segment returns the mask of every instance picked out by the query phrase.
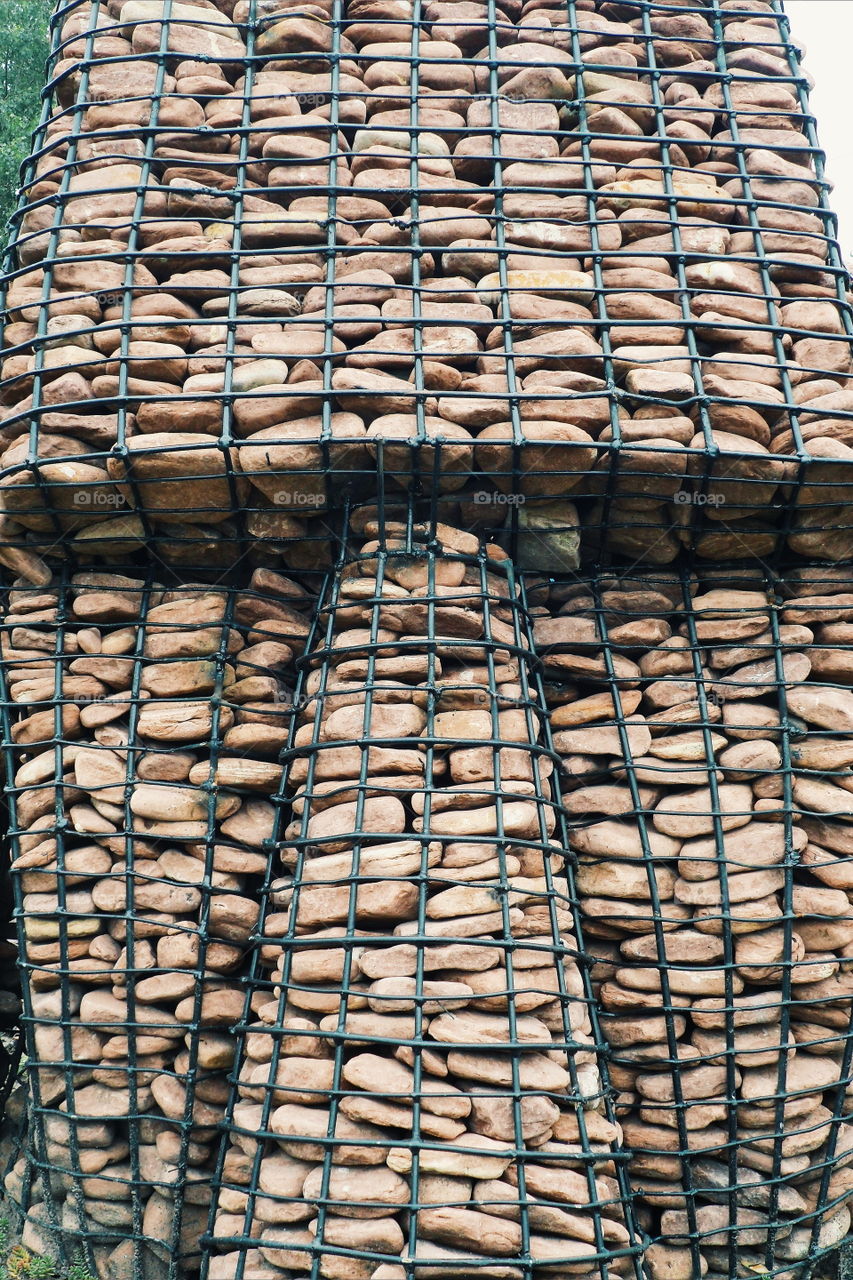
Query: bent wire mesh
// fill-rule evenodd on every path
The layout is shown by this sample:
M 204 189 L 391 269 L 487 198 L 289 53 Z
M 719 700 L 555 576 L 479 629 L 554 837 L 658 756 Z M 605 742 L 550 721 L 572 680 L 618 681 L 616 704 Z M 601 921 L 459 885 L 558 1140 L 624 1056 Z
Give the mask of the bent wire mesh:
M 33 1105 L 29 1154 L 9 1178 L 32 1248 L 84 1249 L 119 1280 L 176 1280 L 201 1266 L 210 1280 L 418 1280 L 422 1275 L 727 1280 L 758 1273 L 801 1280 L 849 1226 L 849 946 L 849 568 L 795 563 L 849 560 L 851 312 L 803 75 L 777 3 L 511 0 L 70 0 L 56 5 L 50 87 L 9 251 L 0 414 L 0 561 L 10 572 L 0 658 Z M 337 557 L 339 513 L 355 501 L 360 552 Z M 332 566 L 318 613 L 293 574 Z M 295 695 L 286 670 L 307 644 Z
M 326 539 L 321 516 L 348 494 L 428 497 L 449 521 L 507 531 L 522 558 L 532 544 L 564 569 L 585 553 L 669 564 L 686 547 L 713 561 L 793 552 L 835 561 L 853 552 L 847 505 L 850 459 L 850 309 L 804 77 L 776 0 L 717 0 L 702 6 L 627 0 L 465 0 L 321 0 L 309 6 L 269 0 L 69 0 L 56 5 L 50 85 L 8 260 L 0 480 L 5 564 L 43 582 L 58 558 L 80 564 L 154 547 L 183 562 L 244 538 L 267 540 L 292 568 L 317 560 Z
M 628 1171 L 639 1223 L 653 1239 L 645 1258 L 651 1277 L 811 1276 L 817 1260 L 845 1236 L 851 1219 L 851 978 L 851 748 L 850 574 L 834 568 L 800 568 L 780 577 L 752 568 L 734 579 L 712 572 L 598 577 L 551 588 L 552 615 L 535 623 L 534 635 L 545 673 L 554 747 L 560 757 L 583 935 L 590 958 L 619 1122 L 631 1156 Z
M 198 1268 L 199 1237 L 207 1218 L 218 1125 L 225 1110 L 234 1042 L 228 1031 L 243 1011 L 240 977 L 258 914 L 257 887 L 265 874 L 277 816 L 270 800 L 281 773 L 276 757 L 287 736 L 291 707 L 288 668 L 310 632 L 309 597 L 280 575 L 258 573 L 249 589 L 186 585 L 174 591 L 149 578 L 92 572 L 9 591 L 0 625 L 4 748 L 23 990 L 30 1111 L 27 1150 L 6 1181 L 7 1195 L 26 1212 L 23 1241 L 30 1249 L 70 1263 L 81 1246 L 97 1275 L 140 1277 L 181 1275 Z
M 482 1276 L 502 1280 L 548 1275 L 639 1276 L 640 1239 L 633 1229 L 618 1128 L 613 1122 L 594 1006 L 576 934 L 576 911 L 563 863 L 566 848 L 529 631 L 512 570 L 501 549 L 448 526 L 421 528 L 366 520 L 363 544 L 328 582 L 320 600 L 315 642 L 304 658 L 282 782 L 291 814 L 260 914 L 262 945 L 251 981 L 212 1219 L 210 1280 L 243 1280 L 303 1274 L 318 1277 Z

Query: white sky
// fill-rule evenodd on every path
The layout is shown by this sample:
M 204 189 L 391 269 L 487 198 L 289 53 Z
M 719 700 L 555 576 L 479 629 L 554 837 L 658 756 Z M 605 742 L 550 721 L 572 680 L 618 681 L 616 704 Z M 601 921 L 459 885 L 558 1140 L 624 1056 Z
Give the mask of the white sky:
M 816 82 L 811 95 L 811 108 L 817 119 L 819 143 L 827 154 L 827 178 L 835 185 L 829 203 L 839 219 L 839 235 L 842 253 L 848 264 L 853 263 L 853 119 L 851 115 L 851 71 L 850 50 L 853 43 L 853 0 L 785 0 L 784 7 L 789 17 L 793 36 L 805 49 L 803 65 Z

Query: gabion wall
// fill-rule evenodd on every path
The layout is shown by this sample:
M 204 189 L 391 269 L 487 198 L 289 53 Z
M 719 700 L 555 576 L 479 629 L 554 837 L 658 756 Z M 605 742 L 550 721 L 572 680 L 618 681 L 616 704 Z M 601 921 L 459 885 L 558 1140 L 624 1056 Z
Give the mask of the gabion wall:
M 758 1274 L 803 1280 L 848 1230 L 850 1038 L 850 608 L 851 310 L 803 75 L 780 8 L 769 0 L 561 0 L 316 0 L 74 0 L 56 5 L 47 93 L 8 256 L 0 418 L 3 733 L 30 1088 L 28 1144 L 6 1187 L 25 1212 L 24 1243 L 70 1260 L 78 1249 L 110 1280 L 402 1280 L 479 1275 L 494 1280 L 728 1280 Z
M 791 553 L 839 562 L 852 553 L 847 518 L 851 314 L 801 69 L 779 10 L 768 0 L 716 0 L 712 4 L 561 0 L 560 4 L 373 0 L 295 5 L 264 0 L 74 0 L 57 6 L 49 96 L 26 178 L 8 279 L 2 470 L 5 561 L 43 579 L 54 560 L 113 557 L 156 546 L 169 561 L 192 563 L 237 538 L 292 542 L 291 561 L 315 565 L 328 513 L 344 493 L 430 496 L 448 520 L 502 525 L 512 502 L 510 532 L 544 539 L 525 551 L 534 569 L 573 567 L 581 533 L 586 550 L 670 564 L 684 547 L 713 562 Z

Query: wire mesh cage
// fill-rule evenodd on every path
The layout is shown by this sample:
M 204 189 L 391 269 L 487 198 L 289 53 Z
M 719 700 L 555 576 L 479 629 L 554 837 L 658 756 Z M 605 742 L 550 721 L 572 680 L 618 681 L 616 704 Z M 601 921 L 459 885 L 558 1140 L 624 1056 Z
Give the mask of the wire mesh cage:
M 5 562 L 43 582 L 57 558 L 80 565 L 157 546 L 186 559 L 243 538 L 269 541 L 296 568 L 323 545 L 323 515 L 348 495 L 432 496 L 449 523 L 505 524 L 522 542 L 529 524 L 573 533 L 591 554 L 670 564 L 684 546 L 712 561 L 788 552 L 835 561 L 853 553 L 847 506 L 850 458 L 850 304 L 803 74 L 780 7 L 769 0 L 715 0 L 707 5 L 597 0 L 464 0 L 318 0 L 74 0 L 56 5 L 50 83 L 8 261 L 0 471 Z
M 249 991 L 212 1217 L 210 1280 L 248 1280 L 278 1276 L 421 1277 L 638 1276 L 641 1241 L 633 1226 L 618 1125 L 614 1124 L 594 1003 L 577 936 L 577 908 L 564 866 L 566 844 L 528 619 L 506 553 L 457 529 L 366 520 L 361 539 L 321 594 L 314 640 L 303 658 L 282 786 L 290 814 L 263 897 L 260 947 Z
M 235 1048 L 228 1029 L 242 1014 L 241 978 L 258 913 L 256 887 L 265 875 L 276 815 L 271 800 L 281 772 L 277 757 L 292 715 L 289 670 L 309 631 L 308 596 L 294 581 L 260 570 L 244 590 L 201 583 L 170 590 L 152 580 L 112 572 L 75 575 L 42 588 L 22 584 L 8 592 L 0 629 L 0 668 L 3 680 L 3 750 L 11 821 L 12 873 L 22 970 L 30 1114 L 27 1151 L 7 1180 L 7 1193 L 26 1211 L 23 1244 L 68 1263 L 81 1247 L 96 1273 L 140 1280 L 198 1270 L 199 1237 L 206 1221 L 218 1129 L 228 1096 L 227 1074 Z
M 585 947 L 594 962 L 593 976 L 619 1121 L 631 1156 L 628 1172 L 639 1222 L 653 1239 L 645 1260 L 652 1277 L 807 1276 L 849 1230 L 851 1190 L 851 917 L 849 877 L 851 760 L 850 570 L 804 568 L 780 577 L 764 572 L 608 576 L 567 583 L 552 589 L 553 615 L 536 622 L 534 635 L 545 672 L 554 747 L 559 755 Z
M 0 562 L 14 577 L 0 625 L 3 729 L 32 1104 L 28 1155 L 7 1182 L 27 1212 L 25 1244 L 83 1251 L 114 1280 L 291 1280 L 412 1280 L 480 1274 L 493 1280 L 727 1280 L 761 1274 L 803 1280 L 850 1225 L 850 1079 L 850 624 L 851 303 L 799 58 L 776 0 L 453 0 L 68 0 L 55 5 L 49 84 L 7 259 L 0 421 Z
M 126 1274 L 269 1280 L 301 1273 L 396 1280 L 423 1275 L 722 1277 L 763 1274 L 803 1280 L 849 1228 L 850 1171 L 850 768 L 850 571 L 832 567 L 793 570 L 517 578 L 504 549 L 443 525 L 398 524 L 366 509 L 352 518 L 359 546 L 322 585 L 318 610 L 294 581 L 257 570 L 249 591 L 192 584 L 169 590 L 132 576 L 90 574 L 10 591 L 2 629 L 5 735 L 32 1098 L 30 1153 L 6 1184 L 28 1209 L 27 1242 L 56 1251 L 55 1229 Z

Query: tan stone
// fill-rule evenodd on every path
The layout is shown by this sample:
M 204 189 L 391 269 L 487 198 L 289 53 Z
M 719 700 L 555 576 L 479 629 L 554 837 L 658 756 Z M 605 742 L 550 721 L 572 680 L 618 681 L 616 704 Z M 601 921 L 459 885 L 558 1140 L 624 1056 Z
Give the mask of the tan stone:
M 715 801 L 709 788 L 700 788 L 693 791 L 665 797 L 657 805 L 653 819 L 656 828 L 665 834 L 682 838 L 712 833 L 715 827 L 714 813 Z M 724 831 L 744 826 L 749 822 L 752 811 L 752 794 L 749 787 L 741 784 L 722 784 L 716 788 L 716 803 L 720 815 L 718 821 Z

